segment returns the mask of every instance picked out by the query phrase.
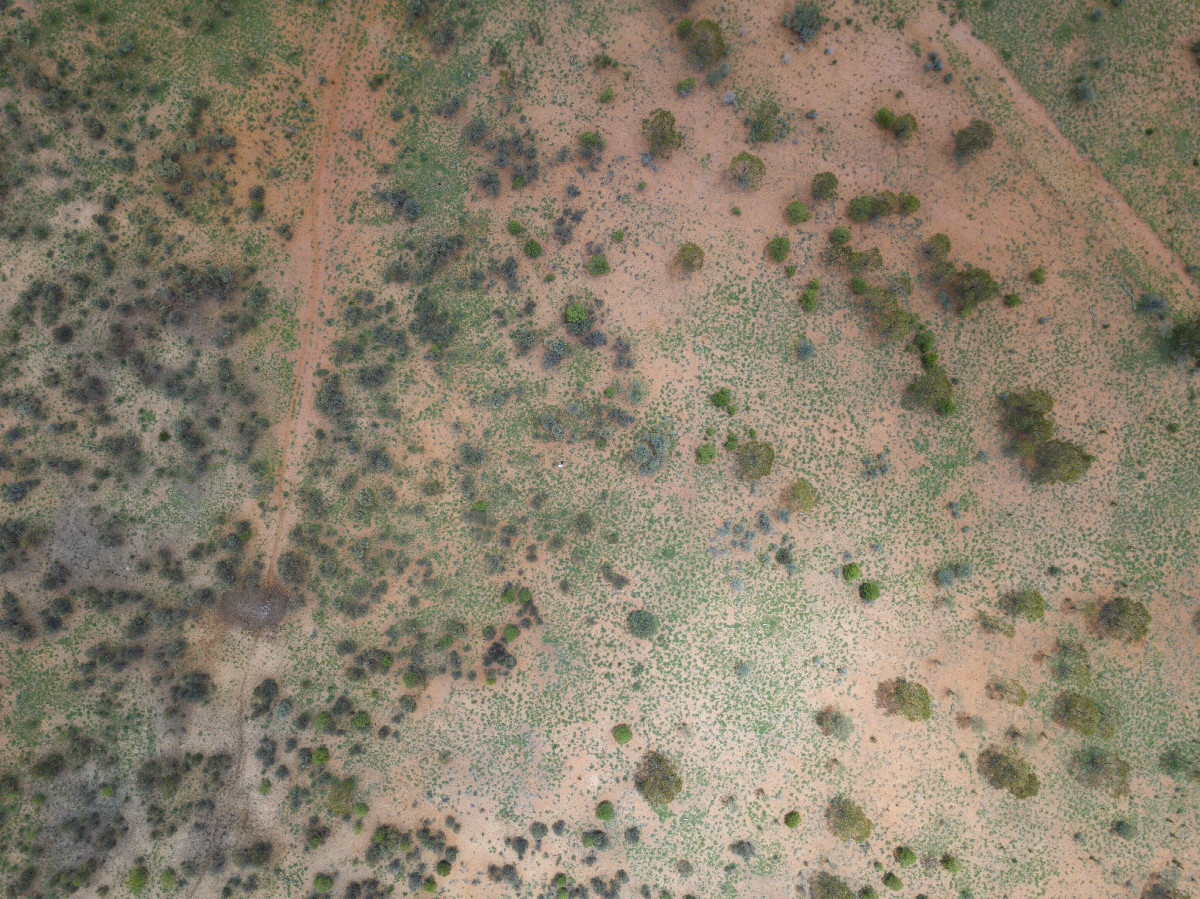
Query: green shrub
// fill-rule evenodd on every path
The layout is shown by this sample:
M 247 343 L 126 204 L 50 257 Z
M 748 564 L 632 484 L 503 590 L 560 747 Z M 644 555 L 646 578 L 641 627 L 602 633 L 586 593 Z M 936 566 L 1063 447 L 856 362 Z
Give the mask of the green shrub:
M 648 144 L 651 157 L 658 158 L 669 158 L 673 151 L 683 146 L 683 139 L 675 130 L 675 117 L 665 109 L 660 108 L 652 111 L 649 118 L 642 120 L 642 130 Z
M 1006 789 L 1017 799 L 1031 798 L 1038 793 L 1040 786 L 1038 779 L 1029 763 L 1011 751 L 1006 751 L 994 746 L 983 749 L 977 758 L 977 769 L 993 789 Z
M 1032 622 L 1040 621 L 1045 615 L 1046 605 L 1043 595 L 1036 589 L 1029 588 L 1011 593 L 1004 598 L 1004 607 L 1007 612 L 1015 617 L 1020 617 Z
M 905 113 L 895 118 L 890 127 L 895 138 L 900 141 L 905 141 L 916 132 L 918 125 L 916 117 L 910 113 Z
M 748 130 L 748 141 L 752 144 L 778 140 L 785 136 L 788 130 L 786 124 L 780 117 L 780 106 L 771 99 L 764 99 L 753 107 L 749 116 L 744 119 L 744 123 Z
M 316 892 L 324 894 L 329 892 L 333 889 L 334 881 L 333 875 L 325 873 L 319 873 L 314 877 L 313 886 Z
M 656 635 L 659 629 L 659 619 L 651 612 L 645 609 L 637 609 L 627 614 L 627 627 L 630 633 L 636 638 L 650 640 Z
M 902 889 L 903 885 L 902 880 L 893 872 L 888 871 L 883 877 L 883 883 L 890 889 L 896 891 Z
M 785 826 L 791 829 L 797 828 L 801 822 L 801 816 L 799 812 L 794 810 L 788 812 L 784 815 L 783 822 Z
M 1021 305 L 1023 301 L 1019 295 L 1015 293 L 1008 293 L 1003 298 L 1003 302 L 1006 307 L 1013 308 Z
M 1032 270 L 1029 275 L 1029 280 L 1035 284 L 1040 285 L 1044 283 L 1047 275 L 1045 268 L 1039 265 L 1038 267 Z
M 696 453 L 696 460 L 698 464 L 709 464 L 715 461 L 717 453 L 714 444 L 704 444 L 697 448 Z
M 848 740 L 853 731 L 853 722 L 848 715 L 832 706 L 826 706 L 815 714 L 814 718 L 815 722 L 824 735 L 842 742 Z
M 1129 793 L 1130 765 L 1114 752 L 1096 747 L 1083 747 L 1072 755 L 1068 770 L 1071 776 L 1079 783 L 1091 789 L 1103 790 L 1114 798 Z
M 604 800 L 597 805 L 595 812 L 597 819 L 604 821 L 608 821 L 613 819 L 615 815 L 615 809 L 612 801 Z
M 615 91 L 613 87 L 609 86 L 602 89 L 598 97 L 598 101 L 601 103 L 611 103 L 615 97 Z
M 954 155 L 957 160 L 964 161 L 973 157 L 978 153 L 991 147 L 994 142 L 995 136 L 994 129 L 988 122 L 978 119 L 974 119 L 966 126 L 954 133 Z
M 517 237 L 525 231 L 524 227 L 518 222 L 514 220 L 510 220 L 507 225 L 507 229 L 510 234 Z
M 952 874 L 958 873 L 962 867 L 962 863 L 957 857 L 952 854 L 947 852 L 942 855 L 940 859 L 941 866 L 947 871 Z
M 647 802 L 653 805 L 667 804 L 674 799 L 682 788 L 682 781 L 671 761 L 659 751 L 649 751 L 643 757 L 634 777 L 635 784 Z
M 859 587 L 859 595 L 862 600 L 868 602 L 872 602 L 878 599 L 881 594 L 881 589 L 878 583 L 874 581 L 864 581 Z
M 537 259 L 542 253 L 542 246 L 536 239 L 530 238 L 524 245 L 523 251 L 526 256 L 531 259 Z
M 891 129 L 895 121 L 895 116 L 892 110 L 887 107 L 881 107 L 876 112 L 874 117 L 877 124 L 884 129 Z
M 1147 636 L 1151 617 L 1147 608 L 1143 603 L 1124 597 L 1115 597 L 1099 605 L 1096 616 L 1096 623 L 1102 633 L 1107 637 L 1128 642 L 1135 642 L 1143 639 Z
M 444 878 L 449 876 L 452 870 L 452 866 L 451 862 L 445 859 L 443 859 L 438 862 L 436 869 L 437 875 Z
M 1200 316 L 1192 319 L 1187 319 L 1176 322 L 1172 327 L 1166 338 L 1166 349 L 1173 357 L 1182 358 L 1191 357 L 1200 365 Z
M 148 871 L 144 866 L 138 865 L 129 871 L 126 880 L 126 885 L 130 892 L 135 895 L 140 895 L 144 890 L 148 881 Z
M 694 23 L 686 35 L 682 35 L 686 48 L 689 62 L 697 68 L 706 68 L 718 62 L 726 53 L 726 44 L 721 29 L 717 23 L 709 19 L 702 19 Z
M 946 291 L 956 310 L 963 316 L 968 316 L 982 303 L 993 299 L 1000 294 L 1000 286 L 986 269 L 973 266 L 969 266 L 961 270 L 955 271 L 946 281 Z
M 676 88 L 679 95 L 684 97 L 689 96 L 693 93 L 696 85 L 696 81 L 694 77 L 689 77 L 682 80 L 677 83 Z
M 726 387 L 722 387 L 709 396 L 709 401 L 715 408 L 726 410 L 731 408 L 733 398 L 730 390 Z
M 1078 445 L 1070 441 L 1048 440 L 1038 445 L 1035 450 L 1033 474 L 1035 480 L 1041 483 L 1073 483 L 1086 474 L 1095 458 Z
M 746 480 L 754 481 L 762 478 L 770 474 L 775 456 L 775 451 L 770 443 L 755 440 L 751 440 L 741 445 L 738 451 L 738 461 L 741 477 Z
M 917 859 L 917 855 L 910 847 L 904 846 L 900 846 L 894 851 L 894 856 L 898 864 L 902 867 L 910 867 L 916 863 Z
M 583 131 L 578 136 L 578 141 L 580 145 L 581 155 L 586 159 L 591 159 L 600 155 L 604 150 L 606 145 L 604 140 L 598 132 L 594 131 Z
M 787 258 L 791 248 L 789 239 L 784 236 L 773 238 L 767 245 L 766 250 L 768 258 L 777 263 L 783 262 Z
M 878 219 L 890 215 L 896 211 L 898 204 L 898 197 L 890 191 L 885 190 L 873 195 L 864 195 L 851 200 L 848 207 L 848 215 L 852 220 L 860 223 Z
M 941 416 L 953 414 L 957 409 L 953 399 L 953 384 L 948 374 L 939 364 L 927 365 L 922 374 L 907 386 L 901 401 L 902 407 L 906 409 L 924 411 L 930 414 Z
M 805 478 L 799 478 L 785 489 L 782 499 L 784 506 L 793 513 L 808 513 L 816 506 L 818 495 L 814 487 Z
M 588 258 L 585 266 L 588 273 L 593 276 L 599 276 L 609 273 L 610 267 L 605 256 L 598 254 L 594 254 Z
M 801 42 L 808 43 L 814 39 L 824 26 L 828 20 L 822 13 L 820 5 L 814 0 L 800 0 L 789 13 L 785 14 L 783 21 L 784 26 L 792 30 Z
M 801 201 L 795 200 L 788 204 L 785 210 L 785 217 L 788 222 L 792 224 L 798 224 L 810 220 L 812 215 L 805 204 Z
M 906 215 L 914 213 L 920 209 L 921 205 L 920 199 L 914 195 L 902 192 L 898 197 L 898 213 L 902 215 Z
M 898 678 L 892 681 L 882 682 L 877 689 L 877 699 L 880 705 L 888 714 L 901 715 L 911 721 L 928 720 L 931 716 L 931 698 L 927 689 L 921 684 L 902 678 Z
M 1185 740 L 1168 746 L 1160 754 L 1158 762 L 1162 771 L 1170 776 L 1179 780 L 1200 782 L 1200 739 Z
M 612 735 L 615 741 L 619 745 L 623 745 L 627 743 L 632 739 L 633 733 L 631 727 L 627 724 L 620 724 L 613 727 L 612 731 Z
M 800 299 L 800 306 L 806 312 L 813 312 L 817 310 L 818 306 L 818 294 L 820 285 L 818 279 L 812 279 L 808 283 L 805 289 L 801 294 Z
M 989 698 L 1005 702 L 1017 706 L 1023 706 L 1027 699 L 1027 691 L 1018 681 L 1010 679 L 1005 681 L 1001 680 L 990 682 L 985 689 Z
M 1087 649 L 1077 641 L 1059 640 L 1050 659 L 1051 673 L 1056 681 L 1073 685 L 1078 688 L 1085 688 L 1090 684 L 1091 676 L 1090 660 Z
M 765 174 L 765 165 L 761 159 L 743 150 L 732 159 L 730 166 L 730 174 L 734 184 L 743 190 L 760 190 Z
M 692 273 L 703 269 L 705 255 L 704 251 L 698 244 L 687 242 L 680 246 L 675 258 L 676 262 L 685 272 Z
M 814 176 L 811 183 L 812 198 L 817 201 L 834 200 L 838 197 L 838 191 L 839 183 L 837 177 L 831 172 L 821 172 Z
M 821 872 L 814 876 L 811 885 L 812 899 L 855 899 L 855 895 L 851 888 L 841 879 L 828 872 Z
M 857 580 L 861 577 L 861 571 L 860 566 L 856 563 L 846 563 L 842 569 L 842 576 L 846 581 Z
M 832 246 L 843 246 L 850 241 L 852 235 L 847 227 L 839 225 L 831 230 L 828 238 L 829 242 Z
M 1110 829 L 1113 834 L 1125 840 L 1132 840 L 1136 835 L 1136 829 L 1133 824 L 1126 820 L 1122 819 L 1117 819 L 1112 824 Z
M 826 810 L 826 821 L 832 833 L 846 842 L 863 842 L 869 839 L 872 831 L 872 823 L 860 806 L 844 795 L 839 795 L 831 799 Z

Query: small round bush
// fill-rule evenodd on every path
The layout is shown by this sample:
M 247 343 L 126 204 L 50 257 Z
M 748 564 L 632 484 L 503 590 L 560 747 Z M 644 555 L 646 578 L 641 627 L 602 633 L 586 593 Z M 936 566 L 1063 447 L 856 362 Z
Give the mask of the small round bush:
M 696 453 L 696 461 L 700 464 L 709 464 L 715 461 L 717 453 L 714 444 L 704 444 L 697 448 Z
M 902 889 L 903 883 L 901 879 L 893 872 L 888 871 L 884 876 L 883 881 L 884 885 L 890 889 L 896 891 Z
M 611 270 L 607 258 L 599 254 L 594 254 L 586 261 L 586 268 L 589 274 L 594 276 L 598 276 L 606 274 Z
M 726 53 L 726 45 L 721 29 L 717 23 L 709 19 L 702 19 L 694 23 L 684 38 L 687 49 L 689 62 L 698 68 L 705 68 L 718 62 Z
M 531 238 L 524 244 L 524 252 L 527 257 L 531 259 L 537 259 L 542 253 L 542 245 L 535 239 Z
M 872 602 L 878 599 L 881 594 L 881 589 L 878 583 L 873 581 L 864 581 L 859 587 L 859 595 L 862 600 L 868 602 Z
M 860 566 L 856 563 L 846 563 L 842 569 L 842 575 L 845 580 L 858 580 L 861 576 L 861 571 Z
M 1039 285 L 1044 283 L 1046 279 L 1047 273 L 1044 267 L 1040 266 L 1031 271 L 1029 275 L 1029 280 L 1035 284 Z
M 790 252 L 790 241 L 787 237 L 781 236 L 775 238 L 768 242 L 766 250 L 767 256 L 773 261 L 778 263 L 784 261 Z
M 793 809 L 784 815 L 783 822 L 787 828 L 793 829 L 797 828 L 801 822 L 801 816 L 799 812 Z
M 649 147 L 650 155 L 654 157 L 669 158 L 672 152 L 682 146 L 683 140 L 675 129 L 675 117 L 667 110 L 660 108 L 653 111 L 648 118 L 642 121 L 642 130 Z
M 643 609 L 639 609 L 630 612 L 627 617 L 627 628 L 632 635 L 640 639 L 652 639 L 659 630 L 659 619 L 650 611 Z
M 620 724 L 613 727 L 612 731 L 612 735 L 615 741 L 619 745 L 623 745 L 631 741 L 633 734 L 631 727 L 627 724 Z
M 818 496 L 817 491 L 806 479 L 800 478 L 791 484 L 784 492 L 783 503 L 788 510 L 794 513 L 807 513 L 815 507 Z
M 676 262 L 685 272 L 692 273 L 703 269 L 705 255 L 704 250 L 698 245 L 692 242 L 686 242 L 680 246 L 675 258 Z
M 944 853 L 940 859 L 941 866 L 947 871 L 952 874 L 959 872 L 962 867 L 962 863 L 957 857 L 950 853 Z
M 671 802 L 682 788 L 682 781 L 671 761 L 659 751 L 649 751 L 643 757 L 634 777 L 635 785 L 650 805 L 661 805 Z
M 1033 797 L 1039 792 L 1040 783 L 1030 764 L 1011 751 L 1005 751 L 993 746 L 982 751 L 977 758 L 977 769 L 994 789 L 1007 790 L 1014 798 L 1021 799 Z
M 1127 642 L 1134 642 L 1144 639 L 1148 633 L 1151 616 L 1146 606 L 1141 602 L 1124 597 L 1115 597 L 1101 604 L 1097 611 L 1096 624 L 1105 636 Z
M 1113 834 L 1123 839 L 1128 840 L 1133 839 L 1136 834 L 1136 828 L 1128 821 L 1124 819 L 1116 819 L 1111 826 L 1111 830 Z
M 832 229 L 829 236 L 829 243 L 834 246 L 841 246 L 849 242 L 852 236 L 850 230 L 845 226 L 840 225 Z
M 128 874 L 126 880 L 126 884 L 130 892 L 136 895 L 142 894 L 148 882 L 148 870 L 143 866 L 140 865 L 133 868 Z
M 902 867 L 910 867 L 916 863 L 917 859 L 917 855 L 910 847 L 904 846 L 899 846 L 895 851 L 895 857 L 898 864 Z
M 826 706 L 814 715 L 815 722 L 823 734 L 843 742 L 849 739 L 853 731 L 854 726 L 852 721 L 848 715 L 832 706 Z
M 319 873 L 314 877 L 313 886 L 317 893 L 328 893 L 332 890 L 334 883 L 334 879 L 332 875 L 325 873 Z
M 812 215 L 807 206 L 802 202 L 798 200 L 794 200 L 788 204 L 785 210 L 785 217 L 788 222 L 792 224 L 798 224 L 810 220 Z
M 814 176 L 811 183 L 812 198 L 817 201 L 834 200 L 838 197 L 838 189 L 839 183 L 837 177 L 831 172 L 822 172 Z
M 738 460 L 740 472 L 743 479 L 753 481 L 765 477 L 770 474 L 775 456 L 775 451 L 770 443 L 755 440 L 751 440 L 741 445 L 738 451 Z
M 615 815 L 615 809 L 612 801 L 604 800 L 597 805 L 595 812 L 596 817 L 600 820 L 604 821 L 608 821 L 613 819 Z
M 524 227 L 519 222 L 513 221 L 509 221 L 507 227 L 510 234 L 514 236 L 517 236 L 524 232 Z
M 747 152 L 743 151 L 733 158 L 730 165 L 730 175 L 736 186 L 742 189 L 756 191 L 761 188 L 765 174 L 765 165 L 761 159 Z
M 863 842 L 869 839 L 872 829 L 872 823 L 860 806 L 846 796 L 838 795 L 831 800 L 827 808 L 826 815 L 828 826 L 835 835 L 847 842 Z

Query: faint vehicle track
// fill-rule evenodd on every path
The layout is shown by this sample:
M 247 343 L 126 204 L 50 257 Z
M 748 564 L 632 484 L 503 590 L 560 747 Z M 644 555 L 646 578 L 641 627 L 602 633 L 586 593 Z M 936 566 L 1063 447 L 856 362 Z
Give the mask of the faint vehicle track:
M 298 230 L 309 233 L 308 256 L 292 266 L 301 295 L 307 298 L 297 313 L 299 342 L 287 415 L 280 424 L 282 455 L 270 512 L 274 517 L 268 524 L 264 541 L 266 568 L 264 580 L 268 587 L 276 582 L 275 569 L 286 529 L 285 490 L 300 479 L 301 463 L 297 439 L 304 417 L 304 410 L 311 405 L 311 385 L 316 367 L 329 339 L 320 327 L 321 298 L 327 283 L 324 264 L 327 245 L 322 243 L 322 232 L 327 223 L 331 180 L 327 176 L 334 154 L 334 136 L 339 133 L 348 90 L 347 72 L 365 42 L 360 40 L 378 16 L 381 0 L 351 3 L 331 30 L 342 34 L 336 43 L 336 64 L 324 93 L 324 114 L 304 216 Z M 228 813 L 216 822 L 208 845 L 208 852 L 228 850 L 231 836 L 246 831 L 252 804 L 246 799 L 246 738 L 245 718 L 251 689 L 268 674 L 258 651 L 264 634 L 256 629 L 250 638 L 245 661 L 240 667 L 236 706 L 230 726 L 236 736 L 232 750 L 234 769 L 229 782 Z M 218 889 L 206 889 L 209 873 L 207 869 L 199 875 L 187 896 L 217 895 Z
M 1043 138 L 1041 147 L 1035 145 L 1038 135 L 1020 137 L 1013 140 L 1032 167 L 1056 193 L 1077 199 L 1081 189 L 1087 189 L 1105 205 L 1108 215 L 1093 215 L 1091 224 L 1121 247 L 1139 247 L 1147 252 L 1149 264 L 1170 272 L 1188 296 L 1194 294 L 1193 282 L 1182 260 L 1141 216 L 1094 162 L 1080 148 L 1064 135 L 1045 106 L 1028 92 L 991 46 L 973 34 L 969 21 L 963 20 L 951 27 L 949 44 L 965 54 L 973 67 L 981 70 L 995 83 L 993 90 L 1007 94 L 1019 115 L 1041 132 Z

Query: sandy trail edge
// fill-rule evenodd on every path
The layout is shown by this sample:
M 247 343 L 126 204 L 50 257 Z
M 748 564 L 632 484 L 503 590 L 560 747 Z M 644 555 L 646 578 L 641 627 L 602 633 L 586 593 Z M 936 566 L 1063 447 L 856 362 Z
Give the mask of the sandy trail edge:
M 950 28 L 945 42 L 951 50 L 958 50 L 970 63 L 996 82 L 991 89 L 1008 97 L 1020 117 L 1040 131 L 1024 137 L 1017 147 L 1051 189 L 1066 198 L 1088 194 L 1081 191 L 1081 182 L 1107 207 L 1108 216 L 1091 215 L 1091 225 L 1104 233 L 1117 247 L 1144 249 L 1148 265 L 1170 272 L 1185 295 L 1194 300 L 1196 294 L 1192 280 L 1181 258 L 1165 244 L 1158 234 L 1131 205 L 1122 193 L 1110 182 L 1096 163 L 1063 134 L 1045 106 L 1028 92 L 991 46 L 974 35 L 970 21 L 961 20 Z M 936 25 L 927 14 L 921 25 Z
M 359 12 L 359 4 L 353 4 L 345 13 L 351 20 L 343 36 L 341 49 L 330 83 L 333 89 L 326 94 L 327 108 L 316 159 L 311 191 L 305 210 L 302 228 L 309 233 L 309 265 L 306 272 L 307 302 L 298 312 L 297 319 L 301 334 L 294 372 L 295 377 L 287 415 L 279 425 L 282 441 L 280 468 L 272 498 L 273 518 L 270 525 L 270 536 L 265 542 L 268 573 L 274 576 L 288 517 L 284 505 L 284 492 L 301 478 L 301 454 L 296 451 L 297 440 L 303 424 L 305 408 L 309 405 L 314 371 L 328 343 L 328 336 L 319 327 L 321 302 L 326 280 L 322 234 L 330 205 L 328 199 L 330 188 L 327 176 L 334 145 L 333 137 L 338 131 L 344 109 L 347 89 L 346 73 L 359 45 L 359 38 L 379 14 L 379 0 L 369 0 Z
M 324 351 L 328 339 L 318 327 L 322 293 L 325 285 L 324 255 L 321 234 L 328 212 L 329 185 L 326 176 L 334 146 L 332 138 L 338 129 L 345 106 L 346 74 L 360 44 L 360 37 L 378 15 L 381 0 L 370 0 L 365 4 L 353 4 L 343 13 L 349 20 L 342 30 L 337 62 L 325 100 L 326 108 L 310 195 L 306 204 L 302 227 L 310 234 L 308 265 L 293 266 L 294 271 L 306 273 L 307 302 L 297 315 L 301 332 L 288 413 L 280 425 L 283 440 L 280 470 L 273 496 L 274 515 L 265 544 L 269 576 L 273 578 L 284 529 L 284 489 L 300 477 L 300 454 L 295 448 L 316 365 Z M 258 651 L 262 637 L 255 634 L 240 672 L 237 690 L 238 700 L 229 726 L 237 736 L 233 750 L 235 769 L 229 783 L 236 795 L 247 795 L 246 774 L 245 717 L 249 691 L 266 669 Z M 215 827 L 209 848 L 224 848 L 231 834 L 246 830 L 253 803 L 245 799 L 235 801 L 233 813 Z M 201 895 L 210 875 L 207 870 L 199 874 L 188 896 L 192 899 Z

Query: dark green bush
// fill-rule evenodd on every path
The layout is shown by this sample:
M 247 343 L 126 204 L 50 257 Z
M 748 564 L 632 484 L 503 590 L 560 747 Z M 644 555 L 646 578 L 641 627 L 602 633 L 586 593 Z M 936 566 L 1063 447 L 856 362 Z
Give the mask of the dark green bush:
M 1037 777 L 1029 763 L 1011 751 L 1006 751 L 992 746 L 982 750 L 977 758 L 977 770 L 993 788 L 1006 790 L 1017 799 L 1031 798 L 1037 794 L 1041 786 Z
M 647 802 L 654 806 L 670 803 L 678 794 L 682 787 L 682 781 L 673 764 L 666 756 L 657 751 L 649 751 L 643 757 L 634 777 L 635 784 Z
M 869 839 L 872 831 L 872 823 L 862 808 L 852 800 L 842 794 L 831 799 L 826 809 L 826 819 L 831 832 L 846 842 L 863 842 Z
M 771 99 L 764 99 L 752 108 L 749 115 L 743 121 L 748 130 L 748 139 L 751 144 L 780 140 L 788 131 L 786 123 L 780 118 L 780 106 Z
M 735 185 L 742 189 L 751 190 L 757 190 L 761 188 L 765 173 L 765 165 L 761 159 L 747 152 L 743 151 L 734 157 L 730 165 L 730 175 Z
M 1043 483 L 1073 483 L 1086 474 L 1096 457 L 1089 454 L 1081 447 L 1071 441 L 1049 440 L 1038 445 L 1035 450 L 1033 474 L 1036 481 Z
M 859 585 L 859 595 L 862 600 L 868 602 L 872 602 L 878 599 L 881 594 L 881 589 L 878 583 L 874 581 L 865 581 Z
M 971 158 L 981 151 L 990 148 L 994 142 L 995 134 L 993 127 L 986 121 L 978 119 L 974 119 L 966 126 L 954 133 L 954 155 L 957 160 L 964 161 Z
M 771 261 L 778 263 L 785 261 L 791 249 L 790 240 L 785 236 L 780 236 L 769 241 L 766 248 L 766 254 Z
M 821 172 L 814 176 L 811 183 L 811 191 L 815 201 L 835 200 L 838 196 L 839 183 L 837 177 L 831 172 Z
M 652 640 L 657 633 L 660 626 L 658 617 L 646 609 L 638 609 L 630 612 L 627 616 L 627 627 L 631 635 L 640 639 Z
M 807 43 L 813 40 L 828 21 L 827 17 L 823 15 L 820 5 L 814 0 L 800 0 L 789 13 L 784 14 L 783 25 L 795 33 L 799 41 Z
M 953 399 L 953 384 L 947 372 L 938 365 L 934 364 L 926 367 L 920 376 L 906 387 L 902 400 L 902 406 L 907 409 L 924 411 L 936 415 L 943 416 L 952 414 L 956 409 Z
M 691 273 L 701 270 L 704 264 L 705 252 L 698 244 L 687 242 L 680 246 L 675 258 L 678 265 L 686 272 Z
M 1142 640 L 1147 636 L 1151 617 L 1148 609 L 1143 603 L 1124 597 L 1115 597 L 1099 605 L 1096 615 L 1097 626 L 1104 635 L 1111 638 L 1131 642 Z
M 737 456 L 740 473 L 743 479 L 752 481 L 760 479 L 770 474 L 775 456 L 774 447 L 769 443 L 755 440 L 751 440 L 741 445 Z
M 726 53 L 726 45 L 721 29 L 717 23 L 709 19 L 701 19 L 693 24 L 686 35 L 682 35 L 687 51 L 689 62 L 698 68 L 706 68 L 718 62 Z
M 1061 726 L 1071 729 L 1084 736 L 1090 736 L 1099 732 L 1107 717 L 1099 705 L 1086 695 L 1073 691 L 1064 691 L 1057 696 L 1053 704 L 1052 713 L 1053 720 Z
M 812 216 L 806 205 L 797 199 L 788 204 L 785 210 L 785 218 L 791 224 L 798 224 L 809 220 Z
M 877 702 L 888 714 L 901 715 L 911 721 L 928 720 L 932 712 L 930 693 L 923 685 L 903 678 L 898 678 L 891 681 L 881 682 L 877 689 Z
M 853 891 L 843 880 L 828 872 L 821 872 L 813 877 L 811 884 L 812 899 L 856 899 Z
M 876 194 L 860 196 L 850 201 L 848 209 L 848 215 L 852 220 L 860 223 L 879 219 L 895 212 L 898 205 L 898 197 L 890 191 L 886 190 Z
M 1128 793 L 1130 768 L 1128 763 L 1114 752 L 1096 747 L 1083 747 L 1072 755 L 1068 770 L 1072 777 L 1078 782 L 1092 789 L 1103 790 L 1114 798 Z
M 675 117 L 667 110 L 660 108 L 652 111 L 649 118 L 642 120 L 642 131 L 648 143 L 650 155 L 657 158 L 669 158 L 674 150 L 680 148 L 683 144 L 683 139 L 675 130 Z

